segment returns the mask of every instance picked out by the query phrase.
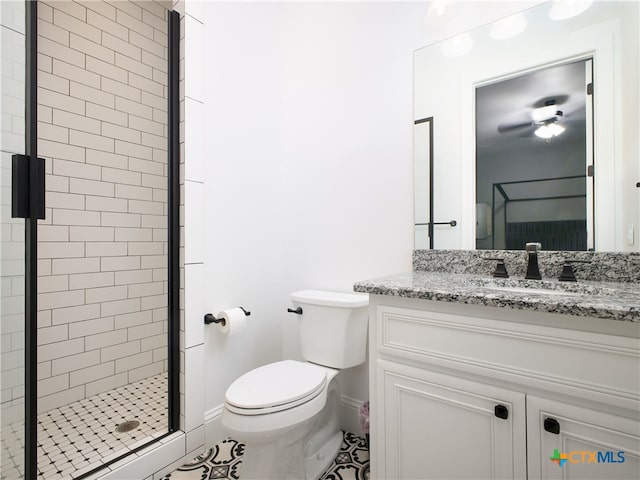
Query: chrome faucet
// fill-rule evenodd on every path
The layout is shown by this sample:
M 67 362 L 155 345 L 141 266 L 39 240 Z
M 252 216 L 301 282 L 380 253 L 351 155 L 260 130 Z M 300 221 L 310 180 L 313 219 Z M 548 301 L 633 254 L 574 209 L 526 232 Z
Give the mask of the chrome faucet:
M 526 274 L 525 279 L 541 280 L 541 277 L 538 264 L 538 258 L 537 251 L 543 247 L 540 243 L 533 242 L 531 243 L 526 243 L 525 249 L 528 255 L 528 261 L 527 270 Z

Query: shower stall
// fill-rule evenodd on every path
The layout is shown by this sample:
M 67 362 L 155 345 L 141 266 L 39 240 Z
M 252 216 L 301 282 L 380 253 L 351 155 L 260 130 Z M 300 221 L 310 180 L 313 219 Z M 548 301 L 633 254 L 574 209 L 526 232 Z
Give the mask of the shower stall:
M 82 478 L 179 429 L 179 250 L 178 15 L 171 11 L 171 1 L 136 0 L 1 1 L 2 56 L 1 273 L 1 474 L 2 479 L 39 478 L 49 480 Z

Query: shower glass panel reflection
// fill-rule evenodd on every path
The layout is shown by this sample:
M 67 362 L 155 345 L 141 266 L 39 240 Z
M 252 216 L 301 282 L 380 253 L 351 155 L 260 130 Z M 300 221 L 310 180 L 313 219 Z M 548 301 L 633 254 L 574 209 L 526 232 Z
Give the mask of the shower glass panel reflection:
M 168 432 L 168 150 L 168 10 L 162 1 L 83 1 L 59 0 L 38 2 L 38 155 L 46 160 L 46 219 L 39 222 L 38 267 L 38 478 L 49 480 L 79 477 Z
M 11 174 L 12 154 L 25 154 L 25 6 L 23 1 L 1 1 L 0 6 L 0 46 L 2 63 L 0 85 L 1 134 L 0 141 L 0 206 L 1 210 L 0 235 L 0 385 L 1 389 L 0 408 L 0 479 L 15 480 L 24 477 L 25 405 L 24 360 L 25 350 L 25 218 L 12 218 L 11 208 L 12 190 Z

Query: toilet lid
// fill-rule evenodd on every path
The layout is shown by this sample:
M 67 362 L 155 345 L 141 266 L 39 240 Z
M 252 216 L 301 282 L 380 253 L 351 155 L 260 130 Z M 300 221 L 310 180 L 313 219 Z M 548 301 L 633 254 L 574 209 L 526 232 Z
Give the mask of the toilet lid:
M 321 367 L 308 363 L 289 360 L 285 360 L 260 367 L 245 374 L 236 380 L 226 391 L 225 398 L 228 405 L 242 409 L 268 409 L 273 412 L 273 407 L 282 407 L 275 410 L 281 410 L 293 403 L 300 404 L 316 396 L 326 384 L 326 371 Z

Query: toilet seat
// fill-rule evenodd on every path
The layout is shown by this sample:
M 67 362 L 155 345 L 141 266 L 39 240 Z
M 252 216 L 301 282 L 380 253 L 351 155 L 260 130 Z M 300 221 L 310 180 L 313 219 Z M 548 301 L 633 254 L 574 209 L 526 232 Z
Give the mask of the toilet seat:
M 327 369 L 310 363 L 289 360 L 285 360 L 260 367 L 245 374 L 236 380 L 227 390 L 225 396 L 225 406 L 229 411 L 242 415 L 261 415 L 279 412 L 293 408 L 308 402 L 318 396 L 325 388 L 327 384 Z

